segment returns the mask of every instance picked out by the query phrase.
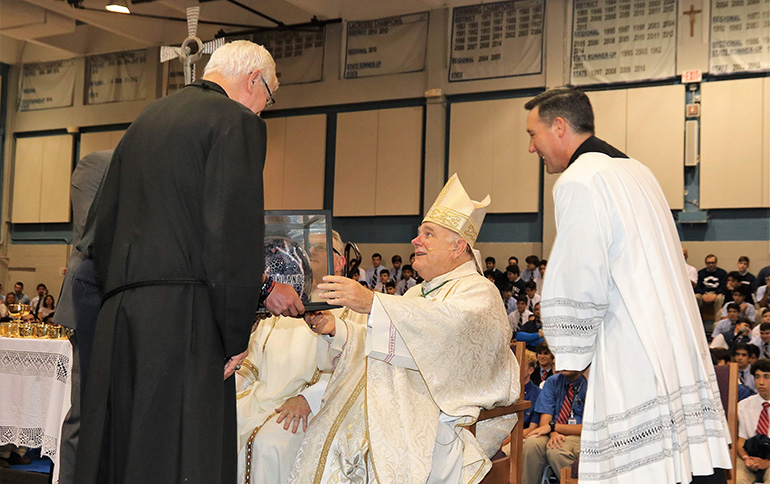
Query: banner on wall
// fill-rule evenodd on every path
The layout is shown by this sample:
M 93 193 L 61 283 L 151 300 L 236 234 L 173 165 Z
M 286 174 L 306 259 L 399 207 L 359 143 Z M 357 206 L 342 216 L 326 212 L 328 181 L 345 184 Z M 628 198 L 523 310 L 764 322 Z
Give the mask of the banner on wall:
M 276 74 L 281 85 L 297 84 L 321 81 L 323 76 L 324 46 L 324 39 L 325 29 L 317 32 L 289 31 L 276 31 L 253 34 L 252 41 L 264 46 L 271 54 L 276 62 Z
M 146 98 L 147 56 L 147 50 L 138 50 L 134 51 L 91 56 L 87 57 L 86 82 L 87 89 L 86 96 L 86 104 L 95 104 L 141 100 Z
M 749 0 L 740 2 L 723 0 L 712 1 L 711 10 L 711 20 L 710 73 L 718 75 L 749 71 L 770 70 L 770 0 Z
M 574 0 L 573 21 L 571 83 L 575 85 L 638 81 L 674 77 L 676 73 L 677 0 Z
M 421 71 L 425 66 L 429 12 L 365 21 L 351 21 L 347 23 L 344 71 L 345 79 Z
M 23 65 L 21 88 L 19 98 L 19 111 L 29 111 L 72 106 L 73 102 L 76 68 L 74 60 L 61 61 L 27 64 Z
M 185 85 L 184 66 L 179 59 L 173 59 L 164 63 L 165 81 L 163 88 L 164 95 L 169 95 L 182 89 Z M 205 53 L 200 60 L 195 63 L 195 80 L 200 79 L 203 74 L 205 66 L 211 56 Z
M 450 48 L 449 81 L 464 81 L 516 76 L 541 73 L 543 68 L 543 46 L 544 0 L 517 0 L 453 8 L 452 33 Z

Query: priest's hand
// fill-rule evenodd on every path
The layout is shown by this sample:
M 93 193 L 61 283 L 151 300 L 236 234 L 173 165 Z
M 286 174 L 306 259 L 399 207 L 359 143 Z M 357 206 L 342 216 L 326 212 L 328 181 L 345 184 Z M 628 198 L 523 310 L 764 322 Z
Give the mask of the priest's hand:
M 550 433 L 550 437 L 547 445 L 547 449 L 560 449 L 566 440 L 566 436 L 555 431 Z
M 328 311 L 321 311 L 317 312 L 306 313 L 304 317 L 305 321 L 314 332 L 318 334 L 327 334 L 334 336 L 336 332 L 336 324 L 335 317 Z
M 323 276 L 323 282 L 317 286 L 323 291 L 320 295 L 322 298 L 327 299 L 330 304 L 344 306 L 356 312 L 363 314 L 370 314 L 374 295 L 374 292 L 363 286 L 358 282 L 352 279 L 340 276 Z
M 304 312 L 304 307 L 297 293 L 292 286 L 285 284 L 276 282 L 273 289 L 265 300 L 265 308 L 274 315 L 279 316 L 277 315 L 296 317 Z
M 248 354 L 248 349 L 241 354 L 233 356 L 229 359 L 225 365 L 224 370 L 224 380 L 228 379 L 229 377 L 233 375 L 243 361 L 244 361 Z
M 289 399 L 275 411 L 280 413 L 275 423 L 285 422 L 284 429 L 288 431 L 291 424 L 291 433 L 296 433 L 301 422 L 303 431 L 307 431 L 308 417 L 311 412 L 309 404 L 303 395 L 298 395 Z

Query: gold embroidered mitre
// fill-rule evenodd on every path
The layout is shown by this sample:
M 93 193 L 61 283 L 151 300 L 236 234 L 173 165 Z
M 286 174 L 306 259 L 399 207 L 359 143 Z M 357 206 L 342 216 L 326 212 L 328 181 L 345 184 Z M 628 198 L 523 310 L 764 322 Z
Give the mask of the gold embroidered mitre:
M 457 174 L 453 174 L 447 182 L 422 222 L 431 222 L 457 233 L 473 247 L 484 219 L 486 212 L 491 200 L 488 194 L 481 203 L 471 200 L 458 178 Z

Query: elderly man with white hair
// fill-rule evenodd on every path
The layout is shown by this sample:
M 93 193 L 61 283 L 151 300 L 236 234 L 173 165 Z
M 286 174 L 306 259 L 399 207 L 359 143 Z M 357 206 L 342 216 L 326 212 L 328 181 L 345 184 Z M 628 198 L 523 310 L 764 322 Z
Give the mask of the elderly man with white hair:
M 417 237 L 412 241 L 416 255 L 414 266 L 425 280 L 402 296 L 375 293 L 350 280 L 335 276 L 324 277 L 322 297 L 369 317 L 365 327 L 326 313 L 305 316 L 310 325 L 328 341 L 318 341 L 333 360 L 338 360 L 324 398 L 324 405 L 308 429 L 289 481 L 298 484 L 313 483 L 478 483 L 492 466 L 481 445 L 463 425 L 475 422 L 481 409 L 510 404 L 518 399 L 520 389 L 518 365 L 509 348 L 511 332 L 498 290 L 480 274 L 473 247 L 490 200 L 472 202 L 455 175 L 449 180 L 419 228 Z
M 219 48 L 212 55 L 202 78 L 172 95 L 149 104 L 128 129 L 116 149 L 102 185 L 98 204 L 92 211 L 96 221 L 93 246 L 94 271 L 102 302 L 96 327 L 90 371 L 82 407 L 82 424 L 73 480 L 79 484 L 110 483 L 163 483 L 214 484 L 235 482 L 237 449 L 234 371 L 245 357 L 255 313 L 261 300 L 271 313 L 296 316 L 305 310 L 294 288 L 264 276 L 264 221 L 262 175 L 266 149 L 266 127 L 259 115 L 272 101 L 272 93 L 278 86 L 273 58 L 261 45 L 239 40 Z

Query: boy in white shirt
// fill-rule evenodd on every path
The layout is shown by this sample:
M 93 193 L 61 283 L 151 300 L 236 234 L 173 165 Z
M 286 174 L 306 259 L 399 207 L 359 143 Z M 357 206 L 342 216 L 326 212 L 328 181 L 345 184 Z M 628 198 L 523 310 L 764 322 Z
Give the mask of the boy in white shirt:
M 410 288 L 418 283 L 414 277 L 414 273 L 413 269 L 411 265 L 403 265 L 402 268 L 402 278 L 397 284 L 396 292 L 398 295 L 402 295 Z
M 757 457 L 749 456 L 744 447 L 747 440 L 761 433 L 767 436 L 770 407 L 770 359 L 761 359 L 752 367 L 757 393 L 739 402 L 738 407 L 738 416 L 739 436 L 737 446 L 738 459 L 736 463 L 737 479 L 737 484 L 751 484 L 757 481 L 770 484 L 770 474 L 767 470 L 770 466 L 770 460 Z
M 520 296 L 516 303 L 517 309 L 508 315 L 508 320 L 513 332 L 513 338 L 524 323 L 528 321 L 531 314 L 532 314 L 527 307 L 527 298 Z
M 373 291 L 383 293 L 385 293 L 385 285 L 390 279 L 389 274 L 389 270 L 383 269 L 379 275 L 379 282 L 374 286 Z
M 537 294 L 537 282 L 533 281 L 526 282 L 525 291 L 527 299 L 527 308 L 530 312 L 534 312 L 534 306 L 542 300 L 539 294 Z

